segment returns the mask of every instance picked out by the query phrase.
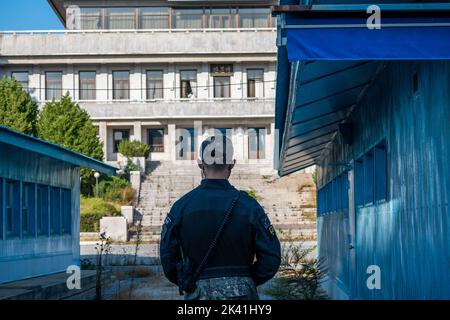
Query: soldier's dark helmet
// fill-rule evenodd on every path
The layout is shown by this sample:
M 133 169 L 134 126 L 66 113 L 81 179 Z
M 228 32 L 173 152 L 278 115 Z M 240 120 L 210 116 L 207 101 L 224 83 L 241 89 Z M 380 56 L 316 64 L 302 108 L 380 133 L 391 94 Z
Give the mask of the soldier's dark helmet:
M 218 169 L 223 168 L 230 164 L 233 164 L 234 160 L 233 156 L 234 150 L 231 140 L 225 135 L 218 134 L 218 135 L 211 136 L 202 142 L 200 149 L 200 153 L 199 158 L 204 164 L 208 166 L 212 166 Z

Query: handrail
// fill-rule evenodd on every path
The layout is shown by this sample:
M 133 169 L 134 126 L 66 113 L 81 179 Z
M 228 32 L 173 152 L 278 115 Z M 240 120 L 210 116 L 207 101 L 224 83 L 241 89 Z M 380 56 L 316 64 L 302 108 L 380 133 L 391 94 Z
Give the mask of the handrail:
M 276 28 L 216 28 L 212 29 L 206 28 L 201 29 L 112 29 L 90 30 L 0 30 L 0 35 L 44 35 L 77 34 L 111 34 L 120 33 L 118 34 L 129 33 L 137 34 L 144 33 L 213 33 L 236 32 L 276 32 Z
M 152 104 L 163 103 L 194 103 L 217 102 L 247 102 L 252 103 L 271 102 L 275 101 L 275 98 L 269 97 L 265 97 L 261 98 L 210 98 L 182 99 L 183 98 L 177 99 L 134 99 L 116 100 L 112 99 L 106 100 L 88 100 L 72 99 L 73 101 L 78 103 L 93 104 L 118 104 L 125 103 L 129 104 L 144 103 Z M 39 103 L 44 103 L 52 101 L 43 99 L 35 101 Z

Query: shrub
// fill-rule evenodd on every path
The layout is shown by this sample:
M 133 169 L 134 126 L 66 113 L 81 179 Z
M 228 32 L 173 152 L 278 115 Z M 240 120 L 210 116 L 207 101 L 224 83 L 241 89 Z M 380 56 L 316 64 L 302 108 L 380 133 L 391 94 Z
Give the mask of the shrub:
M 245 190 L 246 193 L 251 197 L 258 201 L 259 200 L 258 197 L 253 190 Z
M 135 190 L 131 187 L 130 186 L 126 187 L 121 190 L 122 204 L 132 205 L 130 204 L 132 204 L 134 199 L 135 199 L 136 194 Z
M 119 216 L 120 212 L 113 204 L 109 203 L 102 199 L 98 198 L 89 198 L 81 197 L 80 210 L 80 232 L 99 232 L 99 223 L 100 219 L 106 216 Z
M 119 152 L 123 155 L 129 158 L 136 157 L 143 157 L 147 158 L 150 152 L 150 148 L 148 145 L 135 140 L 131 141 L 127 140 L 123 140 L 119 143 L 118 148 Z
M 123 203 L 124 199 L 122 193 L 123 189 L 131 186 L 130 182 L 125 179 L 117 177 L 111 177 L 104 180 L 99 183 L 99 196 L 105 200 L 113 201 Z

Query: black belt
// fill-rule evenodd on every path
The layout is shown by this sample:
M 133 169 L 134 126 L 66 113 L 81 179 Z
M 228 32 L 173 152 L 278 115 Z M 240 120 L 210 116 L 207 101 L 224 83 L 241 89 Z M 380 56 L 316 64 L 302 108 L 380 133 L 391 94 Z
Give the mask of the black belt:
M 205 268 L 201 274 L 200 273 L 199 279 L 207 279 L 221 277 L 229 277 L 238 276 L 247 277 L 251 277 L 251 272 L 249 267 L 247 266 L 221 266 L 219 267 L 215 267 Z

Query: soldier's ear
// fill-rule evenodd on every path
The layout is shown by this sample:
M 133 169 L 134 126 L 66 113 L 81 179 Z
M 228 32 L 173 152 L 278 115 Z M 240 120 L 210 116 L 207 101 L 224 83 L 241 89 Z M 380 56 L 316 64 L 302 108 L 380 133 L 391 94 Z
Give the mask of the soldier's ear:
M 198 159 L 197 162 L 198 166 L 202 171 L 204 168 L 204 166 L 202 161 Z
M 229 166 L 229 170 L 231 171 L 234 167 L 236 163 L 236 162 L 235 158 Z

